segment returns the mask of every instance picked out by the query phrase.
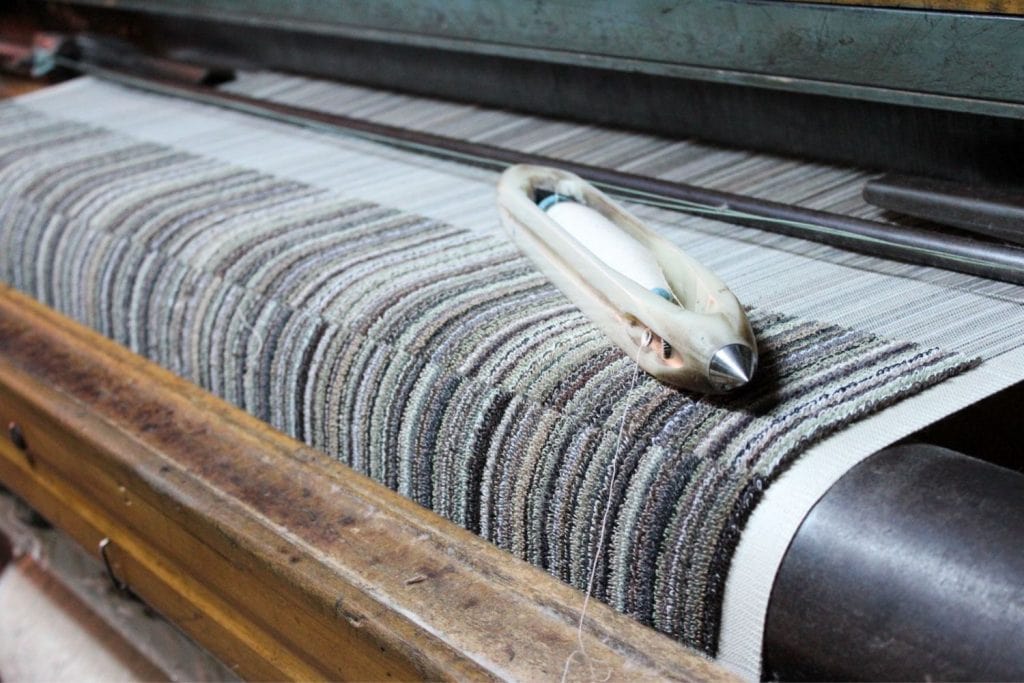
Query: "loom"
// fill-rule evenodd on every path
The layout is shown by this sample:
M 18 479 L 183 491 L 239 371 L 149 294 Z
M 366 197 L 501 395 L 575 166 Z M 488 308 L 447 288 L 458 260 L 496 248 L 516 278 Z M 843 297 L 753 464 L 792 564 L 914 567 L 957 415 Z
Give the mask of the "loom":
M 209 676 L 286 679 L 485 678 L 1024 679 L 1024 492 L 1017 415 L 1024 376 L 1024 256 L 1018 219 L 1024 103 L 1021 3 L 944 1 L 601 3 L 251 3 L 180 0 L 17 0 L 1 10 L 0 62 L 50 84 L 0 104 L 0 476 L 0 511 L 26 503 L 31 528 L 0 514 L 0 601 L 47 573 L 112 625 L 121 611 L 74 576 L 98 576 L 114 592 L 134 595 L 212 653 Z M 719 397 L 678 390 L 634 371 L 634 363 L 518 252 L 500 228 L 494 185 L 510 164 L 552 165 L 586 179 L 718 275 L 744 305 L 758 345 L 759 370 L 748 386 Z M 124 645 L 170 676 L 196 647 L 154 625 L 120 627 Z M 4 611 L 0 633 L 32 621 L 24 609 Z M 52 562 L 35 561 L 26 548 L 46 548 Z

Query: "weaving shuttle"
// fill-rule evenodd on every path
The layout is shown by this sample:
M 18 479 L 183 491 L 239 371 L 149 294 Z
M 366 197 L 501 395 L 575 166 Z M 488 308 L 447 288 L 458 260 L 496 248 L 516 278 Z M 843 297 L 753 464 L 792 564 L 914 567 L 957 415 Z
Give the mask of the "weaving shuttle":
M 742 305 L 720 277 L 654 232 L 577 175 L 551 168 L 517 165 L 504 172 L 498 184 L 498 204 L 503 226 L 525 255 L 631 358 L 635 358 L 642 369 L 670 386 L 706 393 L 723 393 L 748 383 L 757 365 L 757 344 Z

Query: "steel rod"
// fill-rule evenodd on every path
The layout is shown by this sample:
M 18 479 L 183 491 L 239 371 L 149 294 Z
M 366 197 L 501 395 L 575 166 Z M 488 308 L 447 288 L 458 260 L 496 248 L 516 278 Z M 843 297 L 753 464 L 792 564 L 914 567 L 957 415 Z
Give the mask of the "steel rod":
M 347 135 L 439 157 L 496 169 L 515 164 L 552 166 L 567 170 L 626 200 L 655 205 L 808 240 L 851 251 L 921 265 L 929 266 L 1024 285 L 1024 249 L 914 227 L 896 226 L 692 185 L 642 176 L 566 160 L 443 136 L 221 91 L 211 87 L 153 77 L 141 77 L 125 71 L 58 57 L 58 65 L 134 88 L 182 98 L 305 127 Z

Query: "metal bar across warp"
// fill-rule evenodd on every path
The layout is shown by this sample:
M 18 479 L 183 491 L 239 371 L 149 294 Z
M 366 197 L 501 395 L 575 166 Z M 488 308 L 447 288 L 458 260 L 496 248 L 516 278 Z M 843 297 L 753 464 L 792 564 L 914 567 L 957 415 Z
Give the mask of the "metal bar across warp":
M 230 93 L 203 86 L 147 77 L 59 57 L 55 60 L 59 65 L 135 88 L 178 97 L 317 130 L 348 135 L 448 159 L 499 169 L 511 164 L 527 164 L 557 167 L 583 177 L 595 185 L 627 200 L 675 209 L 885 258 L 956 271 L 1024 285 L 1024 249 L 911 227 L 895 228 L 891 225 L 674 182 L 667 181 L 520 151 L 422 132 Z
M 577 591 L 248 415 L 21 294 L 0 285 L 0 420 L 12 437 L 0 439 L 0 480 L 94 554 L 105 537 L 112 575 L 247 678 L 348 680 L 480 678 L 554 679 L 561 675 L 567 657 L 577 648 L 577 622 L 583 598 Z M 596 669 L 622 679 L 661 678 L 712 680 L 728 677 L 711 663 L 669 639 L 600 604 L 592 604 L 581 637 Z M 583 663 L 571 673 L 590 675 Z

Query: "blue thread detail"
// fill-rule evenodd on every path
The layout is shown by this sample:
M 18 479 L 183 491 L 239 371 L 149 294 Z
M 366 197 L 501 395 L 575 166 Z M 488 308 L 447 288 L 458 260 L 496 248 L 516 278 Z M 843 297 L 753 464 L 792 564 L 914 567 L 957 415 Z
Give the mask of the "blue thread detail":
M 558 203 L 565 201 L 573 201 L 570 197 L 554 193 L 549 195 L 539 202 L 538 206 L 541 210 L 546 211 L 551 207 Z
M 659 287 L 656 287 L 651 289 L 652 292 L 663 298 L 671 303 L 675 303 L 675 299 L 671 293 L 663 288 Z

